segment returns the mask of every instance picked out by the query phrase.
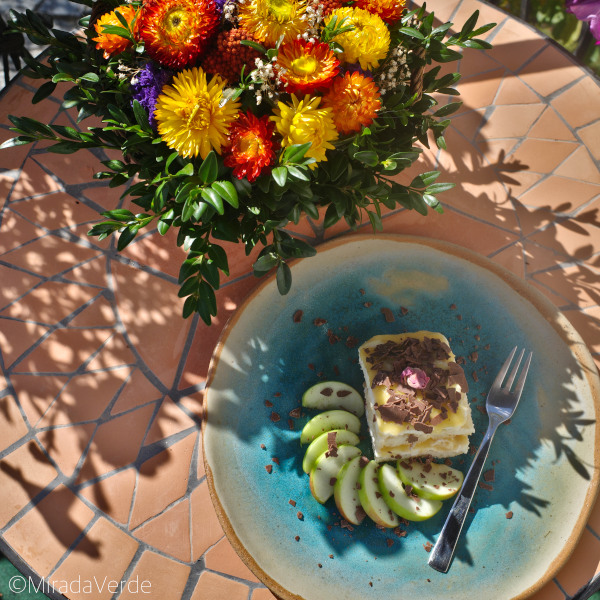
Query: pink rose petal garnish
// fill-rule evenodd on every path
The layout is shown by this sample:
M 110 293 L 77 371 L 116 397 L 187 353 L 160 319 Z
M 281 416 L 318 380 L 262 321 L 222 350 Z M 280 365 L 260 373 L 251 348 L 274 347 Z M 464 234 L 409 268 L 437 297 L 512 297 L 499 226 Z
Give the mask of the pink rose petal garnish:
M 415 367 L 406 367 L 403 371 L 401 375 L 402 378 L 408 386 L 414 389 L 424 389 L 427 385 L 430 379 L 423 370 Z

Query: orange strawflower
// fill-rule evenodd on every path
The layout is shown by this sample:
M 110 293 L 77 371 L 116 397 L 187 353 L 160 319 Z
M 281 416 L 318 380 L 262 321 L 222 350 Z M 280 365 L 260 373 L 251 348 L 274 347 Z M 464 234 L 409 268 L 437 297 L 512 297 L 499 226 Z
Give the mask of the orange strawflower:
M 219 14 L 217 6 L 212 0 L 146 0 L 143 5 L 140 17 L 140 37 L 145 43 L 146 54 L 156 61 L 167 67 L 175 69 L 182 69 L 187 66 L 193 66 L 209 44 L 216 32 L 219 22 Z
M 359 8 L 363 9 L 371 13 L 376 14 L 384 21 L 389 24 L 392 24 L 396 22 L 400 19 L 405 6 L 406 0 L 356 0 L 354 5 Z
M 281 73 L 280 78 L 286 92 L 301 95 L 311 94 L 316 91 L 324 89 L 327 85 L 339 72 L 339 62 L 327 43 L 319 42 L 313 42 L 302 39 L 296 39 L 280 46 L 277 59 L 277 63 Z
M 238 119 L 231 124 L 229 136 L 229 144 L 223 149 L 224 165 L 233 168 L 233 174 L 239 179 L 246 177 L 249 182 L 253 182 L 264 172 L 269 172 L 276 161 L 275 151 L 279 149 L 279 143 L 273 139 L 275 124 L 269 121 L 268 115 L 258 118 L 253 113 L 240 114 Z
M 116 34 L 102 33 L 105 26 L 114 26 L 123 27 L 123 25 L 115 13 L 118 12 L 122 15 L 130 26 L 136 15 L 136 11 L 131 5 L 121 5 L 111 12 L 103 14 L 95 23 L 94 28 L 99 37 L 93 38 L 96 43 L 96 48 L 103 51 L 104 58 L 108 59 L 113 55 L 121 53 L 131 46 L 131 42 L 128 39 Z
M 323 98 L 323 107 L 328 107 L 332 110 L 334 122 L 338 133 L 345 134 L 361 131 L 362 126 L 369 126 L 377 116 L 377 112 L 381 107 L 380 93 L 378 88 L 371 77 L 365 76 L 357 72 L 348 72 L 342 77 L 336 78 Z

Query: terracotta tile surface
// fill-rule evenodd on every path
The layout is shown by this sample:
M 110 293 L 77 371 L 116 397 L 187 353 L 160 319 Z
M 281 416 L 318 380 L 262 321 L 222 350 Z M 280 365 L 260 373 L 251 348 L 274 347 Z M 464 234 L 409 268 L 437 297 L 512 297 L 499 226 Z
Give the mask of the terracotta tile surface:
M 88 530 L 85 537 L 76 545 L 53 573 L 49 576 L 49 580 L 55 590 L 62 594 L 62 589 L 67 597 L 79 600 L 93 596 L 96 600 L 107 600 L 112 597 L 113 593 L 108 585 L 109 582 L 120 582 L 125 571 L 137 551 L 138 545 L 136 541 L 104 518 L 99 518 Z
M 118 595 L 119 600 L 137 600 L 141 597 L 150 600 L 180 600 L 190 573 L 190 568 L 167 558 L 150 551 L 146 551 L 142 555 L 130 576 L 122 593 Z
M 248 569 L 235 552 L 226 538 L 225 537 L 205 554 L 205 563 L 208 569 L 230 575 L 235 577 L 257 582 L 259 581 Z
M 190 600 L 220 600 L 223 598 L 230 600 L 246 600 L 249 591 L 247 586 L 239 582 L 225 578 L 213 573 L 206 571 L 200 577 Z
M 43 143 L 4 151 L 0 158 L 0 283 L 0 542 L 10 546 L 32 570 L 56 583 L 105 577 L 124 584 L 123 591 L 94 590 L 94 600 L 142 598 L 129 584 L 150 581 L 150 592 L 142 597 L 169 600 L 274 600 L 273 596 L 243 564 L 226 538 L 210 499 L 201 449 L 202 396 L 212 353 L 226 321 L 261 282 L 250 271 L 258 249 L 247 258 L 242 246 L 219 241 L 230 255 L 230 271 L 217 294 L 219 317 L 210 328 L 197 319 L 182 320 L 177 281 L 182 251 L 174 245 L 174 231 L 163 237 L 148 229 L 123 253 L 114 253 L 114 242 L 89 238 L 86 233 L 101 211 L 120 206 L 120 192 L 91 177 L 100 165 L 90 151 L 67 156 L 43 152 Z M 444 198 L 445 214 L 424 216 L 402 209 L 383 212 L 385 232 L 432 237 L 462 245 L 492 259 L 532 285 L 556 304 L 579 332 L 600 366 L 600 83 L 569 56 L 530 27 L 479 0 L 427 0 L 440 19 L 454 21 L 456 30 L 476 8 L 481 12 L 480 22 L 496 21 L 499 25 L 487 35 L 495 47 L 487 53 L 467 49 L 459 63 L 443 69 L 460 71 L 463 107 L 453 116 L 446 137 L 450 151 L 425 150 L 417 166 L 398 177 L 406 183 L 418 169 L 443 171 L 440 180 L 457 184 Z M 600 508 L 596 506 L 570 561 L 532 600 L 566 600 L 599 568 Z M 74 125 L 74 114 L 59 110 L 63 89 L 44 102 L 31 105 L 33 82 L 19 79 L 0 96 L 0 123 L 10 114 L 22 114 L 48 122 Z M 352 235 L 342 221 L 324 233 L 321 221 L 303 220 L 289 231 L 315 245 L 336 236 Z M 90 599 L 84 591 L 69 589 L 68 600 Z M 11 136 L 2 124 L 0 142 Z M 365 222 L 357 232 L 368 233 L 371 227 Z
M 18 521 L 6 531 L 5 538 L 14 550 L 42 577 L 47 577 L 55 566 L 92 520 L 95 512 L 85 505 L 74 493 L 64 486 L 58 486 L 38 504 L 30 510 Z M 36 531 L 39 535 L 31 536 L 27 534 L 32 531 Z

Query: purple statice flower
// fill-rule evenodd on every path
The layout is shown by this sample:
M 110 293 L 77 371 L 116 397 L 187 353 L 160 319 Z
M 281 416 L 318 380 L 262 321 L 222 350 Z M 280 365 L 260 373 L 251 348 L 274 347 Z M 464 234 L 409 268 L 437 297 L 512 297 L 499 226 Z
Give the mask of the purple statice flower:
M 596 40 L 596 44 L 600 45 L 600 0 L 566 0 L 566 10 L 575 15 L 578 20 L 590 22 L 590 31 Z
M 147 110 L 149 117 L 149 122 L 152 127 L 156 129 L 157 124 L 154 115 L 157 99 L 162 90 L 163 86 L 171 82 L 173 75 L 170 71 L 163 69 L 155 63 L 148 62 L 137 75 L 132 82 L 132 98 L 139 101 L 142 106 Z
M 223 12 L 223 8 L 226 3 L 230 1 L 231 0 L 214 0 L 214 2 L 218 9 L 221 14 Z

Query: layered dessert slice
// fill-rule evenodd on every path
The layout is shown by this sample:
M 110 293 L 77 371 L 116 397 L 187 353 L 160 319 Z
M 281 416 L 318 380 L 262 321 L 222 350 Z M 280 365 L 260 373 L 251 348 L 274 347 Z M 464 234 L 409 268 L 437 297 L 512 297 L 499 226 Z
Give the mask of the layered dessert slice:
M 468 435 L 475 432 L 467 396 L 468 386 L 463 370 L 456 359 L 445 336 L 438 332 L 418 331 L 393 335 L 377 335 L 359 347 L 359 361 L 365 377 L 365 397 L 367 422 L 372 441 L 375 459 L 380 461 L 430 455 L 435 458 L 451 457 L 468 452 L 469 443 Z

